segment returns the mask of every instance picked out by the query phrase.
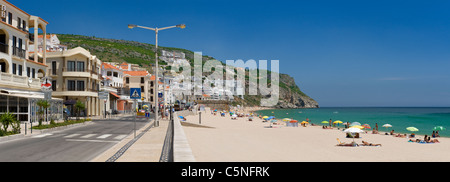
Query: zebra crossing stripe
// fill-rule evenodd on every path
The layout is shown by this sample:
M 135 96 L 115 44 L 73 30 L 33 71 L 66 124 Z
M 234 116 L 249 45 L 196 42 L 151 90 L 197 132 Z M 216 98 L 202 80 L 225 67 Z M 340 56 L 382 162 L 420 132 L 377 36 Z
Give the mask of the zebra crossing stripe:
M 113 134 L 106 134 L 102 135 L 96 138 L 100 139 L 104 139 L 112 135 Z

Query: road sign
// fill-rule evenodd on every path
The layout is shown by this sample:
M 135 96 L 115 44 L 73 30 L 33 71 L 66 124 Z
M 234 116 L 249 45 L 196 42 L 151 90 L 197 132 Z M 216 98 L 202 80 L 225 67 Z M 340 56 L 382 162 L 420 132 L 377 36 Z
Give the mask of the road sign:
M 46 92 L 51 92 L 52 90 L 52 82 L 50 77 L 43 77 L 41 80 L 41 91 Z
M 141 88 L 130 88 L 130 99 L 141 99 Z

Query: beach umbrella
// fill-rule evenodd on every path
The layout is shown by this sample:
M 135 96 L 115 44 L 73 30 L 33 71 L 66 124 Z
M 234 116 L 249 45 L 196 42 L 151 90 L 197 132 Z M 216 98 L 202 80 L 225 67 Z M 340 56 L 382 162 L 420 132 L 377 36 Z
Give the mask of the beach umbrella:
M 269 116 L 264 116 L 261 118 L 265 119 L 270 117 Z
M 321 123 L 325 124 L 329 124 L 329 121 L 322 121 Z
M 274 123 L 278 121 L 274 119 L 269 122 Z
M 393 126 L 389 124 L 385 124 L 381 127 L 384 127 L 389 128 L 387 127 L 391 127 Z
M 335 121 L 332 123 L 338 124 L 342 124 L 343 122 L 339 120 Z
M 282 121 L 286 121 L 287 122 L 293 119 L 288 118 L 285 118 L 283 119 L 282 120 Z
M 299 121 L 295 120 L 291 120 L 290 123 L 297 123 Z
M 301 124 L 308 124 L 308 122 L 306 121 L 302 121 Z
M 270 119 L 268 120 L 276 118 L 273 116 L 271 116 L 267 118 Z
M 371 128 L 369 124 L 366 124 L 362 125 L 364 129 L 370 129 Z
M 349 128 L 343 131 L 346 133 L 353 133 L 351 134 L 356 133 L 363 133 L 364 131 L 360 129 L 355 127 L 356 128 L 351 128 L 353 127 Z M 354 142 L 354 138 L 353 136 L 353 140 Z
M 436 126 L 432 129 L 438 131 L 440 131 L 444 130 L 447 129 L 442 126 Z
M 393 126 L 389 124 L 385 124 L 381 127 L 385 127 L 387 130 L 388 127 L 392 127 Z
M 349 127 L 351 128 L 364 129 L 364 126 L 356 125 L 354 126 Z
M 343 122 L 339 120 L 335 121 L 333 123 L 338 125 L 338 127 L 340 123 L 341 125 Z
M 360 125 L 358 126 L 362 125 L 358 122 L 353 122 L 349 125 L 351 126 Z
M 418 131 L 420 130 L 414 127 L 407 127 L 406 129 L 409 131 L 413 132 Z

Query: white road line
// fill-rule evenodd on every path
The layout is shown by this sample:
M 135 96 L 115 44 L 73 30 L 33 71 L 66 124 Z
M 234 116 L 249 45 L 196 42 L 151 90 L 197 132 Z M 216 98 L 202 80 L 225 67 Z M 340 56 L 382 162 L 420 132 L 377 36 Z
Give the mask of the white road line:
M 119 135 L 114 138 L 115 139 L 120 140 L 126 137 L 128 135 Z
M 70 134 L 72 135 L 68 135 L 63 138 L 71 138 L 82 134 Z
M 102 135 L 96 138 L 100 139 L 104 139 L 112 135 L 113 134 L 106 134 Z
M 81 142 L 105 142 L 112 143 L 116 143 L 119 141 L 115 141 L 101 140 L 89 140 L 75 139 L 66 139 L 66 141 L 70 141 Z
M 47 133 L 43 134 L 34 136 L 31 137 L 33 138 L 42 138 L 47 136 L 54 135 L 51 133 Z
M 86 135 L 85 135 L 79 138 L 89 138 L 95 136 L 97 134 L 88 134 Z

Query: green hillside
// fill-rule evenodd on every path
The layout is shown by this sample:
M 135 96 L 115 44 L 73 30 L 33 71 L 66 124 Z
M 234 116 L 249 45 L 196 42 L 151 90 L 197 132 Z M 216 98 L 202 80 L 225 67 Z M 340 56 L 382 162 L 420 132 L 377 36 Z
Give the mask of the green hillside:
M 155 46 L 151 44 L 143 43 L 132 41 L 112 39 L 108 39 L 81 35 L 57 34 L 58 37 L 62 44 L 67 45 L 69 49 L 77 47 L 82 47 L 90 51 L 94 55 L 104 62 L 126 62 L 140 65 L 141 67 L 145 68 L 151 72 L 152 68 L 151 64 L 155 64 Z M 293 78 L 286 74 L 280 74 L 280 101 L 277 107 L 284 108 L 293 108 L 318 107 L 317 102 L 302 92 L 295 82 Z M 246 95 L 243 100 L 237 98 L 235 104 L 254 106 L 258 106 L 262 97 L 261 95 L 252 96 Z M 158 50 L 160 55 L 162 50 L 183 52 L 188 60 L 193 64 L 194 58 L 194 52 L 185 49 L 159 46 Z M 215 58 L 208 56 L 203 56 L 203 62 L 204 62 Z M 160 61 L 159 65 L 166 65 L 165 61 Z M 249 88 L 247 84 L 245 88 Z M 270 80 L 267 81 L 270 85 Z

